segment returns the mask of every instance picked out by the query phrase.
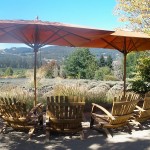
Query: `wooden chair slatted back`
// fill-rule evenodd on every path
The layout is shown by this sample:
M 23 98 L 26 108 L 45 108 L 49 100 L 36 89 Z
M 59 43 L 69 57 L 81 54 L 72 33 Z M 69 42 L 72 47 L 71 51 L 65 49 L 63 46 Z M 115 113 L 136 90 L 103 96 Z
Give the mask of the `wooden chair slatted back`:
M 131 94 L 126 95 L 125 97 L 121 96 L 117 97 L 119 98 L 115 97 L 114 100 L 112 109 L 112 113 L 111 113 L 113 117 L 114 115 L 115 119 L 116 120 L 111 120 L 110 118 L 110 124 L 119 124 L 127 121 L 131 116 L 132 115 L 135 108 L 138 102 L 138 96 L 133 94 L 133 95 Z
M 48 110 L 47 111 L 50 118 L 65 119 L 71 119 L 82 118 L 82 113 L 84 108 L 85 102 L 84 98 L 82 98 L 75 96 L 52 96 L 47 98 L 47 106 Z
M 82 124 L 81 126 L 82 119 L 82 115 L 85 103 L 85 99 L 80 97 L 74 96 L 52 96 L 47 98 L 47 109 L 46 113 L 47 117 L 45 118 L 49 118 L 50 122 L 50 129 L 55 131 L 62 132 L 71 132 L 73 133 L 82 130 Z
M 145 95 L 143 106 L 142 108 L 145 110 L 150 109 L 150 95 Z
M 139 120 L 144 121 L 150 118 L 150 92 L 149 92 L 147 93 L 146 93 L 144 98 L 143 107 L 142 106 L 143 111 L 140 111 L 139 114 L 138 120 L 141 121 Z
M 112 111 L 112 115 L 114 116 L 118 116 L 127 115 L 133 113 L 133 111 L 137 103 L 137 101 L 133 101 L 129 102 L 117 102 L 113 103 Z
M 123 94 L 122 94 L 114 98 L 114 102 L 128 101 L 134 101 L 138 99 L 139 97 L 139 95 L 131 93 L 126 93 L 125 97 Z
M 10 98 L 1 98 L 0 101 L 1 101 L 0 103 L 1 107 L 0 111 L 3 116 L 7 117 L 11 117 L 16 118 L 25 117 L 27 113 L 26 109 L 26 105 L 23 103 L 15 101 L 17 100 L 13 98 L 14 99 Z

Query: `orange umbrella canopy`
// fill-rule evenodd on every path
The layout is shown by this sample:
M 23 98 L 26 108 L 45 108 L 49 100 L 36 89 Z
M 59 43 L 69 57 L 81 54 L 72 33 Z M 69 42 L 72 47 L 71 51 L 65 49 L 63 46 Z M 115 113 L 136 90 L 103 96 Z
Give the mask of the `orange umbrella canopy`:
M 85 43 L 85 46 L 90 47 L 95 47 L 95 48 L 99 47 L 103 48 L 114 49 L 118 50 L 123 53 L 128 53 L 132 51 L 137 51 L 150 50 L 150 36 L 146 35 L 148 34 L 138 32 L 124 31 L 116 31 L 111 34 L 106 36 L 99 39 L 96 39 L 89 43 Z
M 33 21 L 29 20 L 0 20 L 0 43 L 24 43 L 31 47 L 37 46 L 37 48 L 41 47 L 45 45 L 55 45 L 64 46 L 79 47 L 83 47 L 84 43 L 91 42 L 91 41 L 105 36 L 108 34 L 113 33 L 113 31 L 109 31 L 97 29 L 95 29 L 73 25 L 66 24 L 55 22 L 44 22 L 37 20 Z

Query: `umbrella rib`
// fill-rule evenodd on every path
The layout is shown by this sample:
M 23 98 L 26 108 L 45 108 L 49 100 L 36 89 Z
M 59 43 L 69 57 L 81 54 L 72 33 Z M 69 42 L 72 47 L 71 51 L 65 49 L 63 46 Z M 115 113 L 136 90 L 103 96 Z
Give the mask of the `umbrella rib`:
M 127 45 L 126 51 L 127 49 L 129 54 L 130 50 L 129 48 L 131 44 L 132 40 L 132 38 L 129 42 L 128 47 Z M 133 44 L 134 44 L 134 43 L 133 42 Z M 132 46 L 131 47 L 132 49 Z M 136 47 L 135 46 L 135 48 L 136 48 Z
M 2 30 L 3 32 L 8 34 L 12 37 L 13 37 L 19 41 L 23 42 L 25 44 L 31 47 L 29 43 L 28 45 L 28 43 L 24 41 L 24 39 L 20 37 L 16 34 L 14 32 L 13 35 L 11 31 L 11 33 L 4 30 Z M 18 39 L 18 37 L 19 37 L 19 38 Z M 20 39 L 21 39 L 22 40 L 20 40 Z
M 133 46 L 137 52 L 137 48 L 132 38 L 131 41 L 133 44 Z M 128 51 L 131 52 L 133 50 Z M 132 50 L 132 47 L 131 48 Z
M 22 39 L 23 43 L 24 43 L 30 47 L 33 48 L 33 45 L 32 45 L 26 36 L 23 32 L 20 32 L 23 35 L 23 37 L 25 37 L 26 41 Z M 28 41 L 26 42 L 26 41 Z M 21 38 L 21 37 L 20 37 Z
M 40 43 L 40 39 L 39 36 L 40 38 L 39 33 L 39 29 L 37 24 L 36 26 L 34 36 L 33 38 L 34 42 L 34 48 L 39 49 L 41 46 L 42 45 L 38 43 Z
M 62 27 L 59 31 L 63 31 L 69 33 L 67 34 L 71 34 L 83 39 L 90 41 L 90 39 L 88 38 L 86 38 L 83 36 L 70 32 L 66 30 Z M 58 27 L 53 27 L 55 26 L 49 25 L 54 28 L 59 29 Z
M 68 41 L 64 38 L 67 34 L 63 36 L 60 36 L 59 34 L 59 38 L 55 39 L 52 41 L 50 42 L 52 43 L 62 38 L 68 43 L 72 46 L 74 47 L 76 45 L 74 45 Z M 46 46 L 46 43 L 45 44 Z M 47 42 L 47 44 L 48 44 L 48 43 Z
M 148 42 L 147 41 L 143 41 L 142 44 L 140 42 L 137 47 L 136 46 L 134 46 L 136 49 L 137 52 L 138 50 L 137 48 L 139 45 L 145 45 L 143 44 Z M 134 41 L 133 42 L 132 40 L 133 44 L 135 44 Z M 147 40 L 146 38 L 145 40 Z M 137 41 L 137 43 L 138 43 L 138 42 Z M 141 51 L 142 51 L 142 50 L 141 49 Z
M 31 45 L 30 43 L 27 39 L 27 38 L 25 39 L 29 42 L 28 43 L 21 37 L 18 38 L 19 35 L 15 34 L 13 31 L 15 30 L 19 28 L 18 27 L 19 26 L 20 29 L 21 27 L 21 25 L 18 25 L 17 24 L 17 28 L 16 25 L 14 26 L 10 26 L 5 28 L 1 28 L 1 29 L 3 32 L 8 34 L 16 39 L 22 42 L 30 47 L 32 47 L 32 43 Z M 15 27 L 15 28 L 11 30 L 12 32 L 9 32 L 11 31 L 6 31 L 6 29 L 10 28 L 14 27 Z M 20 32 L 24 35 L 24 37 L 26 36 L 22 33 L 24 32 Z M 14 33 L 13 34 L 11 33 L 13 32 Z M 20 39 L 21 39 L 22 40 L 20 40 Z
M 61 28 L 59 29 L 55 32 L 42 43 L 44 44 L 41 44 L 41 47 L 48 44 L 49 43 L 51 43 L 56 41 L 62 38 L 72 46 L 75 46 L 72 44 L 64 38 L 66 36 L 70 34 L 66 34 L 62 36 L 61 36 L 57 34 L 60 30 L 61 31 L 62 28 Z M 48 42 L 48 40 L 50 40 L 56 33 L 59 37 L 60 38 L 55 39 L 52 41 Z
M 107 41 L 106 39 L 102 38 L 101 39 L 109 45 L 113 47 L 115 49 L 121 52 L 123 51 L 120 51 L 119 47 L 118 47 L 115 45 Z
M 55 32 L 44 41 L 43 40 L 43 44 L 40 45 L 45 45 L 49 43 L 48 40 L 50 40 L 53 36 L 59 32 L 59 30 L 62 30 L 60 29 Z

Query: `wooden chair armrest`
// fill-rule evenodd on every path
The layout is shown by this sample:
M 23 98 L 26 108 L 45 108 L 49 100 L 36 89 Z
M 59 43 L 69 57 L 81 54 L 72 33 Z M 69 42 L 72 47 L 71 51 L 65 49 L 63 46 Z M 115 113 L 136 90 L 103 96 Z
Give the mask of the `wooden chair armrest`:
M 145 110 L 138 106 L 135 107 L 140 111 L 145 111 Z
M 106 115 L 112 119 L 112 120 L 116 120 L 115 119 L 109 111 L 108 111 L 103 107 L 94 103 L 92 103 L 93 108 L 92 109 L 93 111 L 94 107 L 96 107 L 101 110 L 106 114 L 108 114 Z
M 36 116 L 36 112 L 40 107 L 42 113 L 42 111 L 43 105 L 40 103 L 39 103 L 34 107 L 33 107 L 27 115 L 27 117 L 28 119 L 33 117 L 30 116 L 35 116 L 37 117 L 43 114 L 39 114 Z M 35 114 L 34 115 L 34 113 L 35 113 Z

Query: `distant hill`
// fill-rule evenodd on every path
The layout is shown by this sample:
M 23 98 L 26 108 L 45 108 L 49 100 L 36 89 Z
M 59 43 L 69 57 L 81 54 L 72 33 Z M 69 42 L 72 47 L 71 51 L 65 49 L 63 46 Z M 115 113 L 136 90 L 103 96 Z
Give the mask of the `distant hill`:
M 38 53 L 38 54 L 41 60 L 42 59 L 55 59 L 60 61 L 64 59 L 73 52 L 76 48 L 69 47 L 55 46 L 48 46 L 43 48 L 41 48 Z M 29 57 L 34 55 L 33 50 L 31 48 L 23 47 L 12 47 L 12 48 L 1 50 L 0 51 L 0 55 L 3 55 L 3 57 L 7 55 L 8 57 L 8 55 L 13 57 L 13 55 L 18 56 L 25 57 Z M 90 50 L 93 55 L 94 55 L 98 58 L 103 54 L 105 56 L 111 55 L 114 60 L 121 55 L 120 52 L 119 52 L 115 50 L 110 50 L 99 48 L 91 48 Z

